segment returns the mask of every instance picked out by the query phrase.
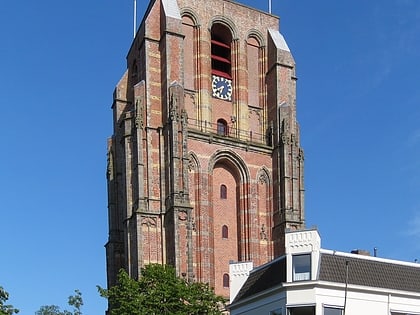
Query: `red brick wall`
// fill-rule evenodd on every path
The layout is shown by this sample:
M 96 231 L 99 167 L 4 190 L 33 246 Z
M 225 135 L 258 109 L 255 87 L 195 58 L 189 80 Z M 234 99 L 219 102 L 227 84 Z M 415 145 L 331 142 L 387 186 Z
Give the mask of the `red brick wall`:
M 238 261 L 238 234 L 237 221 L 238 211 L 237 206 L 238 200 L 237 196 L 239 183 L 235 178 L 228 166 L 223 164 L 217 164 L 213 170 L 212 181 L 212 190 L 213 226 L 214 266 L 214 274 L 216 293 L 225 296 L 229 295 L 229 288 L 223 287 L 223 274 L 229 273 L 229 261 Z M 220 191 L 222 183 L 227 189 L 227 199 L 221 199 Z M 228 238 L 222 238 L 222 225 L 226 225 L 228 229 Z
M 228 289 L 223 287 L 223 274 L 228 273 L 229 261 L 247 260 L 254 259 L 256 265 L 267 262 L 272 258 L 271 247 L 270 230 L 272 214 L 269 188 L 268 184 L 258 184 L 257 179 L 263 167 L 270 170 L 271 166 L 271 157 L 270 153 L 252 152 L 237 148 L 229 148 L 220 143 L 204 143 L 200 141 L 189 140 L 189 149 L 198 159 L 199 168 L 190 172 L 190 193 L 194 215 L 194 221 L 196 230 L 194 234 L 195 262 L 195 272 L 197 280 L 207 282 L 214 286 L 218 294 L 228 296 Z M 220 200 L 220 184 L 226 184 L 228 191 L 226 200 Z M 226 224 L 229 229 L 229 239 L 221 239 L 221 228 Z M 261 224 L 265 224 L 267 236 L 266 240 L 261 241 Z M 231 156 L 216 159 L 217 154 L 224 151 L 233 152 Z M 232 160 L 236 157 L 241 165 L 237 164 Z M 211 165 L 217 160 L 214 166 Z

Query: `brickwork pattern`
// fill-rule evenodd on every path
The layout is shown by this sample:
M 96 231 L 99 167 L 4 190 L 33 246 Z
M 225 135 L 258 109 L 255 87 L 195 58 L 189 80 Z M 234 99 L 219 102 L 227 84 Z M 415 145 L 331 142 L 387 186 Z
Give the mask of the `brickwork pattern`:
M 116 272 L 119 268 L 126 268 L 132 277 L 139 277 L 140 267 L 152 262 L 173 264 L 179 275 L 191 280 L 207 282 L 214 286 L 217 294 L 228 296 L 230 290 L 223 286 L 223 274 L 229 273 L 229 261 L 253 261 L 255 265 L 263 264 L 284 252 L 284 233 L 286 228 L 300 228 L 304 226 L 303 194 L 303 152 L 300 148 L 295 99 L 296 80 L 293 59 L 289 51 L 280 50 L 268 30 L 278 30 L 279 18 L 232 1 L 224 0 L 168 0 L 164 5 L 158 0 L 152 0 L 127 56 L 127 70 L 114 91 L 114 133 L 108 144 L 108 166 L 109 240 L 106 246 L 108 285 L 114 284 Z M 211 72 L 211 27 L 218 22 L 232 33 L 231 53 L 233 93 L 231 102 L 212 97 Z M 228 133 L 218 134 L 216 126 L 220 118 L 228 122 Z M 179 8 L 180 18 L 166 12 L 168 3 Z M 227 188 L 227 199 L 220 199 L 220 187 L 223 183 Z M 225 224 L 228 229 L 228 238 L 222 238 L 222 228 Z

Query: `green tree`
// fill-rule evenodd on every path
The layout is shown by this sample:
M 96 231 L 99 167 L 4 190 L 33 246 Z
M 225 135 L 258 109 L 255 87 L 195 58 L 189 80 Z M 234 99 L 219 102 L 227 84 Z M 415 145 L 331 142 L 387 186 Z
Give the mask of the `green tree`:
M 41 306 L 39 310 L 35 312 L 35 315 L 71 315 L 71 313 L 65 310 L 66 311 L 61 311 L 60 307 L 56 305 L 43 305 L 45 306 Z
M 60 307 L 55 305 L 47 305 L 41 306 L 39 310 L 35 312 L 35 315 L 82 315 L 81 308 L 83 305 L 83 301 L 81 292 L 79 290 L 75 290 L 75 294 L 68 297 L 68 304 L 73 307 L 73 312 L 66 310 L 61 311 Z
M 19 310 L 14 308 L 12 305 L 6 304 L 5 304 L 9 298 L 9 293 L 3 289 L 4 288 L 0 286 L 0 315 L 9 315 L 20 312 L 19 311 Z
M 73 307 L 73 314 L 76 315 L 82 315 L 81 308 L 83 306 L 83 302 L 82 295 L 80 291 L 76 289 L 75 291 L 75 295 L 72 295 L 68 297 L 68 304 Z
M 183 315 L 199 315 L 203 314 L 214 315 L 218 315 L 222 314 L 221 307 L 224 301 L 222 297 L 215 295 L 212 289 L 206 284 L 195 282 L 190 283 L 183 279 L 176 276 L 175 268 L 169 266 L 157 264 L 150 264 L 141 270 L 141 276 L 138 281 L 131 279 L 124 270 L 120 270 L 118 277 L 118 284 L 108 289 L 104 289 L 98 286 L 98 290 L 101 296 L 107 298 L 110 306 L 110 315 L 160 315 L 164 314 Z

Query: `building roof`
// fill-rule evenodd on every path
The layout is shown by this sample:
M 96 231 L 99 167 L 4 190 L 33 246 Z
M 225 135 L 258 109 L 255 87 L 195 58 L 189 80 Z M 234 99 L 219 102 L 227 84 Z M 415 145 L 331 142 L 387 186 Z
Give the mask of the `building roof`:
M 286 258 L 287 257 L 283 256 L 277 259 L 276 259 L 269 263 L 259 267 L 251 271 L 247 280 L 242 287 L 235 298 L 233 303 L 266 290 L 274 287 L 286 281 Z
M 346 283 L 346 263 L 348 260 L 348 284 L 388 289 L 416 292 L 420 292 L 420 264 L 418 267 L 412 264 L 405 263 L 394 261 L 390 261 L 357 255 L 338 255 L 331 253 L 321 253 L 321 258 L 319 274 L 319 280 L 340 283 Z
M 320 252 L 320 260 L 319 271 L 317 280 L 336 283 L 346 283 L 346 262 L 348 262 L 348 284 L 383 289 L 399 290 L 413 292 L 420 292 L 420 265 L 399 261 L 395 261 L 362 255 L 341 253 L 330 251 Z M 282 256 L 266 264 L 251 271 L 249 277 L 240 290 L 232 303 L 233 304 L 241 300 L 280 285 L 287 281 L 286 274 L 286 256 Z

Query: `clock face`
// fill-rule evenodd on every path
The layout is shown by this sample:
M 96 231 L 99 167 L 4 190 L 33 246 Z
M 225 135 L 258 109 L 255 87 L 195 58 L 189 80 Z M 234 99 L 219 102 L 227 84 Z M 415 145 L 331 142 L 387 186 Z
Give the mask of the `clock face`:
M 223 100 L 231 101 L 232 93 L 232 80 L 222 77 L 214 75 L 212 77 L 212 96 Z

